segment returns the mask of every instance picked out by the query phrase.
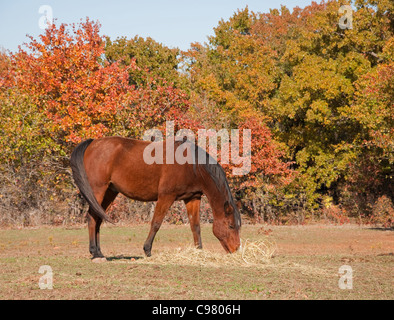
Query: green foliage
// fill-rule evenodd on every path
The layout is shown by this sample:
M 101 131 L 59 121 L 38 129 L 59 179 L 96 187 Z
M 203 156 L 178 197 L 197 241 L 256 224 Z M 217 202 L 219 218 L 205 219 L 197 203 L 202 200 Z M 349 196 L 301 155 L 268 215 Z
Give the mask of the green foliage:
M 2 222 L 12 224 L 19 223 L 24 225 L 32 223 L 32 219 L 39 218 L 30 214 L 36 210 L 46 213 L 46 217 L 39 223 L 50 223 L 54 217 L 54 212 L 65 208 L 67 204 L 64 197 L 70 190 L 69 176 L 67 171 L 68 163 L 68 157 L 64 149 L 53 140 L 50 133 L 47 129 L 50 123 L 49 119 L 39 111 L 36 105 L 32 104 L 28 97 L 15 91 L 1 92 L 0 107 L 0 116 L 2 120 L 0 124 L 0 147 L 2 151 L 0 155 L 0 178 L 1 182 L 0 193 L 0 209 Z M 59 206 L 59 202 L 66 204 Z
M 125 66 L 129 65 L 134 60 L 136 64 L 137 68 L 129 69 L 129 81 L 130 85 L 140 86 L 144 86 L 152 83 L 152 79 L 156 81 L 160 84 L 170 84 L 175 87 L 185 89 L 185 80 L 178 71 L 180 62 L 178 58 L 180 54 L 180 50 L 176 48 L 171 49 L 157 42 L 149 37 L 145 39 L 136 35 L 132 40 L 125 37 L 119 38 L 113 41 L 108 37 L 106 38 L 105 51 L 105 56 L 106 60 L 112 63 L 120 60 Z
M 301 207 L 308 209 L 321 207 L 323 198 L 327 195 L 332 197 L 336 203 L 345 197 L 348 184 L 355 175 L 353 164 L 358 163 L 365 168 L 366 160 L 378 162 L 377 166 L 379 190 L 371 187 L 368 192 L 380 194 L 391 194 L 390 182 L 392 177 L 393 117 L 392 63 L 393 6 L 391 1 L 365 1 L 354 2 L 353 29 L 342 30 L 338 25 L 340 17 L 339 8 L 344 3 L 337 1 L 314 3 L 304 9 L 296 8 L 291 12 L 285 7 L 262 14 L 256 14 L 246 9 L 240 10 L 227 21 L 221 21 L 207 45 L 194 44 L 188 54 L 191 60 L 190 71 L 191 84 L 197 100 L 202 97 L 220 106 L 221 112 L 228 114 L 231 122 L 239 124 L 241 119 L 247 115 L 261 119 L 271 129 L 274 139 L 287 149 L 287 160 L 294 161 L 297 174 L 286 192 L 289 198 L 305 200 Z M 294 202 L 294 208 L 300 206 Z

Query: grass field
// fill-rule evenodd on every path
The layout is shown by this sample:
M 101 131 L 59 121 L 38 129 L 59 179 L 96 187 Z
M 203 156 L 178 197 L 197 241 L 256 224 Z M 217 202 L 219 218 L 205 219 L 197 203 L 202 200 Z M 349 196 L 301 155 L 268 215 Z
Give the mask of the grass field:
M 276 255 L 267 262 L 260 265 L 204 265 L 198 261 L 192 264 L 154 263 L 154 256 L 165 250 L 170 251 L 183 250 L 190 246 L 192 237 L 189 226 L 163 225 L 157 236 L 153 247 L 151 260 L 144 257 L 142 246 L 149 229 L 149 225 L 119 226 L 105 225 L 102 229 L 101 244 L 102 250 L 109 260 L 103 264 L 92 263 L 88 249 L 88 235 L 86 226 L 75 228 L 4 229 L 0 231 L 0 299 L 230 299 L 394 299 L 393 267 L 394 263 L 394 232 L 355 225 L 334 226 L 324 225 L 298 226 L 277 226 L 243 225 L 241 238 L 255 240 L 268 239 L 277 245 Z M 212 233 L 212 225 L 202 225 L 203 249 L 212 252 L 224 252 L 219 243 Z M 39 288 L 39 279 L 44 275 L 39 273 L 41 265 L 49 265 L 53 272 L 53 290 L 43 290 Z M 339 267 L 349 265 L 353 272 L 353 289 L 340 289 L 338 282 L 340 278 Z

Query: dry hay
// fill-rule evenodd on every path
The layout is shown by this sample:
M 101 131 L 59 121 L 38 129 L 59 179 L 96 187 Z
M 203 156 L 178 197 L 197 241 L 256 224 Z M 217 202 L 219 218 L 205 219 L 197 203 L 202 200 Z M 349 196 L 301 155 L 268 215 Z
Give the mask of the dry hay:
M 215 267 L 226 266 L 262 266 L 268 263 L 273 256 L 276 250 L 276 244 L 268 239 L 253 241 L 247 239 L 241 241 L 242 246 L 240 250 L 232 254 L 227 254 L 223 252 L 214 252 L 203 249 L 197 249 L 191 246 L 184 248 L 178 248 L 176 249 L 163 251 L 145 259 L 136 260 L 137 263 L 162 264 L 162 265 L 169 264 Z

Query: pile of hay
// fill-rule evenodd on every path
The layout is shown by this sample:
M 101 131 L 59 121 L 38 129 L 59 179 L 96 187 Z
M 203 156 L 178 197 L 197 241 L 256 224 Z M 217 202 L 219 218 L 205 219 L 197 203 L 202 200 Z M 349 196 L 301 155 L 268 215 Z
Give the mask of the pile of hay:
M 276 244 L 268 239 L 253 241 L 247 239 L 241 241 L 242 249 L 232 254 L 227 254 L 223 251 L 219 252 L 214 252 L 203 249 L 197 249 L 190 246 L 186 248 L 178 248 L 157 253 L 148 258 L 135 261 L 138 263 L 163 264 L 168 264 L 202 266 L 215 267 L 235 265 L 240 266 L 261 266 L 267 263 L 273 256 L 276 250 Z
M 257 264 L 266 263 L 273 257 L 275 253 L 277 248 L 276 243 L 267 239 L 256 241 L 251 241 L 247 239 L 242 242 L 242 248 L 238 253 L 243 262 L 247 264 Z

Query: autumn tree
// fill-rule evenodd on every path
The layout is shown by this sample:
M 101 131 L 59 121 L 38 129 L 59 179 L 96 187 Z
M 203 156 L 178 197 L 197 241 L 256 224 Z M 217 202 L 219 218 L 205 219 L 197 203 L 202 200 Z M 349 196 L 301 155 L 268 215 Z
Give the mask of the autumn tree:
M 194 91 L 200 96 L 205 96 L 219 106 L 221 110 L 231 118 L 235 124 L 241 117 L 248 117 L 265 108 L 271 95 L 276 87 L 278 74 L 274 62 L 276 53 L 265 45 L 264 41 L 250 34 L 250 29 L 255 17 L 250 14 L 247 8 L 245 10 L 239 11 L 228 21 L 221 21 L 215 30 L 215 35 L 209 38 L 209 44 L 205 47 L 196 43 L 189 52 L 190 64 L 189 70 L 191 81 Z
M 352 177 L 350 168 L 364 151 L 362 139 L 371 140 L 372 131 L 365 128 L 367 118 L 384 132 L 380 139 L 385 148 L 390 148 L 387 114 L 392 114 L 390 104 L 379 103 L 375 110 L 366 107 L 372 100 L 365 90 L 376 90 L 375 85 L 384 84 L 390 77 L 389 67 L 382 65 L 386 45 L 393 33 L 392 25 L 392 5 L 390 1 L 363 1 L 354 2 L 353 29 L 341 29 L 338 23 L 341 16 L 338 9 L 345 3 L 337 1 L 324 1 L 291 11 L 285 7 L 258 14 L 245 9 L 239 11 L 227 21 L 221 21 L 207 45 L 194 44 L 189 54 L 190 62 L 190 77 L 193 90 L 194 104 L 199 110 L 217 105 L 220 109 L 218 122 L 225 120 L 231 125 L 239 125 L 247 115 L 263 119 L 261 123 L 271 130 L 273 139 L 286 149 L 287 159 L 293 161 L 298 174 L 286 193 L 288 198 L 305 200 L 295 206 L 310 210 L 341 201 L 343 197 L 340 185 Z M 388 99 L 384 93 L 390 91 L 386 87 L 378 90 L 384 102 Z M 370 112 L 379 112 L 377 122 Z M 366 81 L 374 75 L 375 81 Z M 366 98 L 365 102 L 360 105 L 362 97 Z
M 5 180 L 16 181 L 14 203 L 25 203 L 28 207 L 22 205 L 20 209 L 43 208 L 38 202 L 52 199 L 67 206 L 67 201 L 75 198 L 75 188 L 71 187 L 72 182 L 69 167 L 69 156 L 76 143 L 88 138 L 97 138 L 107 135 L 119 135 L 140 138 L 145 130 L 162 126 L 166 120 L 175 120 L 178 126 L 193 127 L 196 122 L 187 118 L 188 104 L 187 95 L 180 89 L 156 79 L 154 74 L 143 84 L 136 86 L 129 83 L 129 70 L 139 68 L 132 59 L 129 64 L 104 59 L 105 39 L 99 34 L 100 24 L 87 19 L 77 24 L 68 25 L 64 24 L 50 26 L 36 39 L 30 37 L 24 48 L 20 47 L 19 51 L 10 55 L 4 54 L 0 55 L 1 107 L 0 111 L 2 118 L 0 130 L 3 135 L 0 144 L 4 149 L 0 160 Z M 48 205 L 50 209 L 62 207 Z M 41 197 L 36 196 L 43 190 Z
M 354 97 L 358 89 L 357 82 L 373 68 L 379 64 L 383 47 L 391 33 L 388 16 L 390 11 L 386 11 L 386 7 L 371 7 L 367 1 L 359 1 L 353 14 L 353 29 L 340 29 L 338 23 L 340 2 L 335 1 L 313 4 L 299 12 L 304 24 L 297 27 L 300 31 L 298 36 L 287 41 L 287 47 L 281 58 L 283 74 L 278 91 L 270 102 L 273 117 L 278 123 L 275 135 L 285 142 L 298 165 L 302 180 L 306 183 L 301 184 L 311 200 L 316 199 L 322 195 L 327 194 L 333 197 L 335 201 L 339 200 L 338 184 L 350 178 L 349 165 L 359 156 L 359 138 L 362 127 L 361 121 L 355 121 Z M 303 12 L 312 12 L 307 19 Z
M 30 42 L 26 44 L 28 52 L 21 48 L 13 57 L 14 64 L 17 69 L 16 78 L 19 88 L 28 93 L 34 103 L 52 120 L 53 126 L 52 131 L 56 131 L 57 138 L 66 141 L 77 142 L 84 138 L 101 136 L 109 132 L 115 115 L 123 106 L 126 94 L 130 89 L 127 70 L 121 69 L 117 63 L 110 64 L 100 59 L 104 52 L 104 42 L 99 33 L 100 24 L 87 20 L 78 26 L 74 24 L 69 29 L 67 25 L 62 24 L 58 27 L 54 24 L 47 28 L 44 34 L 40 35 L 40 41 L 30 37 Z M 131 63 L 130 68 L 134 67 Z
M 145 87 L 148 83 L 152 86 L 152 79 L 162 85 L 171 85 L 177 88 L 186 89 L 185 80 L 179 72 L 179 68 L 180 60 L 179 61 L 180 50 L 176 48 L 171 49 L 149 37 L 145 39 L 136 35 L 134 38 L 129 39 L 122 37 L 112 40 L 106 36 L 105 51 L 105 56 L 107 61 L 112 62 L 118 62 L 128 66 L 133 60 L 138 68 L 129 68 L 129 83 L 138 87 L 143 86 Z
M 255 199 L 259 202 L 262 198 L 266 207 L 272 199 L 273 188 L 268 187 L 275 184 L 279 188 L 280 182 L 284 184 L 288 183 L 291 172 L 288 164 L 284 163 L 285 157 L 282 145 L 275 141 L 267 124 L 270 120 L 266 110 L 272 95 L 275 91 L 279 77 L 278 69 L 275 64 L 277 54 L 260 38 L 255 36 L 250 32 L 257 17 L 247 9 L 237 11 L 228 21 L 220 21 L 218 27 L 214 29 L 214 35 L 209 38 L 209 43 L 205 45 L 195 43 L 186 55 L 189 63 L 186 70 L 190 77 L 192 108 L 197 115 L 208 113 L 205 125 L 217 130 L 223 128 L 231 129 L 233 128 L 250 129 L 252 134 L 252 148 L 251 152 L 252 168 L 248 175 L 239 177 L 229 175 L 238 198 L 243 200 L 245 208 L 251 208 L 251 214 L 255 215 L 257 210 L 256 205 L 249 204 L 249 200 Z M 265 197 L 260 196 L 263 191 Z
M 0 147 L 2 151 L 0 155 L 0 224 L 15 224 L 22 225 L 31 224 L 33 219 L 36 223 L 51 222 L 42 216 L 53 213 L 55 195 L 63 194 L 63 188 L 69 184 L 64 184 L 65 177 L 60 160 L 64 154 L 62 148 L 54 142 L 44 129 L 51 124 L 49 119 L 43 114 L 31 100 L 28 94 L 20 90 L 17 86 L 14 66 L 10 54 L 4 52 L 0 56 L 0 137 Z M 56 200 L 65 200 L 60 197 Z M 58 205 L 57 208 L 63 207 Z
M 140 138 L 147 129 L 155 128 L 164 129 L 166 120 L 176 120 L 176 129 L 240 129 L 240 154 L 243 150 L 242 129 L 251 129 L 251 171 L 243 176 L 230 175 L 236 164 L 224 165 L 237 196 L 247 211 L 264 219 L 277 222 L 296 218 L 299 223 L 311 211 L 333 208 L 341 213 L 357 216 L 383 217 L 387 221 L 393 221 L 393 145 L 394 3 L 389 0 L 356 0 L 352 2 L 330 0 L 291 10 L 283 6 L 265 13 L 253 13 L 247 8 L 239 10 L 227 20 L 221 20 L 206 44 L 193 43 L 187 52 L 169 48 L 150 38 L 120 38 L 113 40 L 100 36 L 100 24 L 87 19 L 77 24 L 51 25 L 37 40 L 30 36 L 27 43 L 15 53 L 0 52 L 0 149 L 1 206 L 18 204 L 21 211 L 30 203 L 33 208 L 52 208 L 41 204 L 47 199 L 66 204 L 72 190 L 67 161 L 73 146 L 82 139 L 116 135 Z M 352 28 L 342 28 L 339 24 L 342 4 L 352 4 Z
M 378 216 L 383 212 L 374 212 L 375 205 L 387 198 L 393 200 L 394 152 L 394 37 L 390 37 L 379 56 L 383 61 L 357 81 L 354 101 L 348 112 L 350 118 L 360 124 L 361 129 L 354 146 L 357 150 L 356 160 L 349 167 L 350 174 L 348 180 L 343 185 L 343 201 L 356 212 L 361 215 L 373 214 Z M 393 224 L 394 216 L 390 217 Z

